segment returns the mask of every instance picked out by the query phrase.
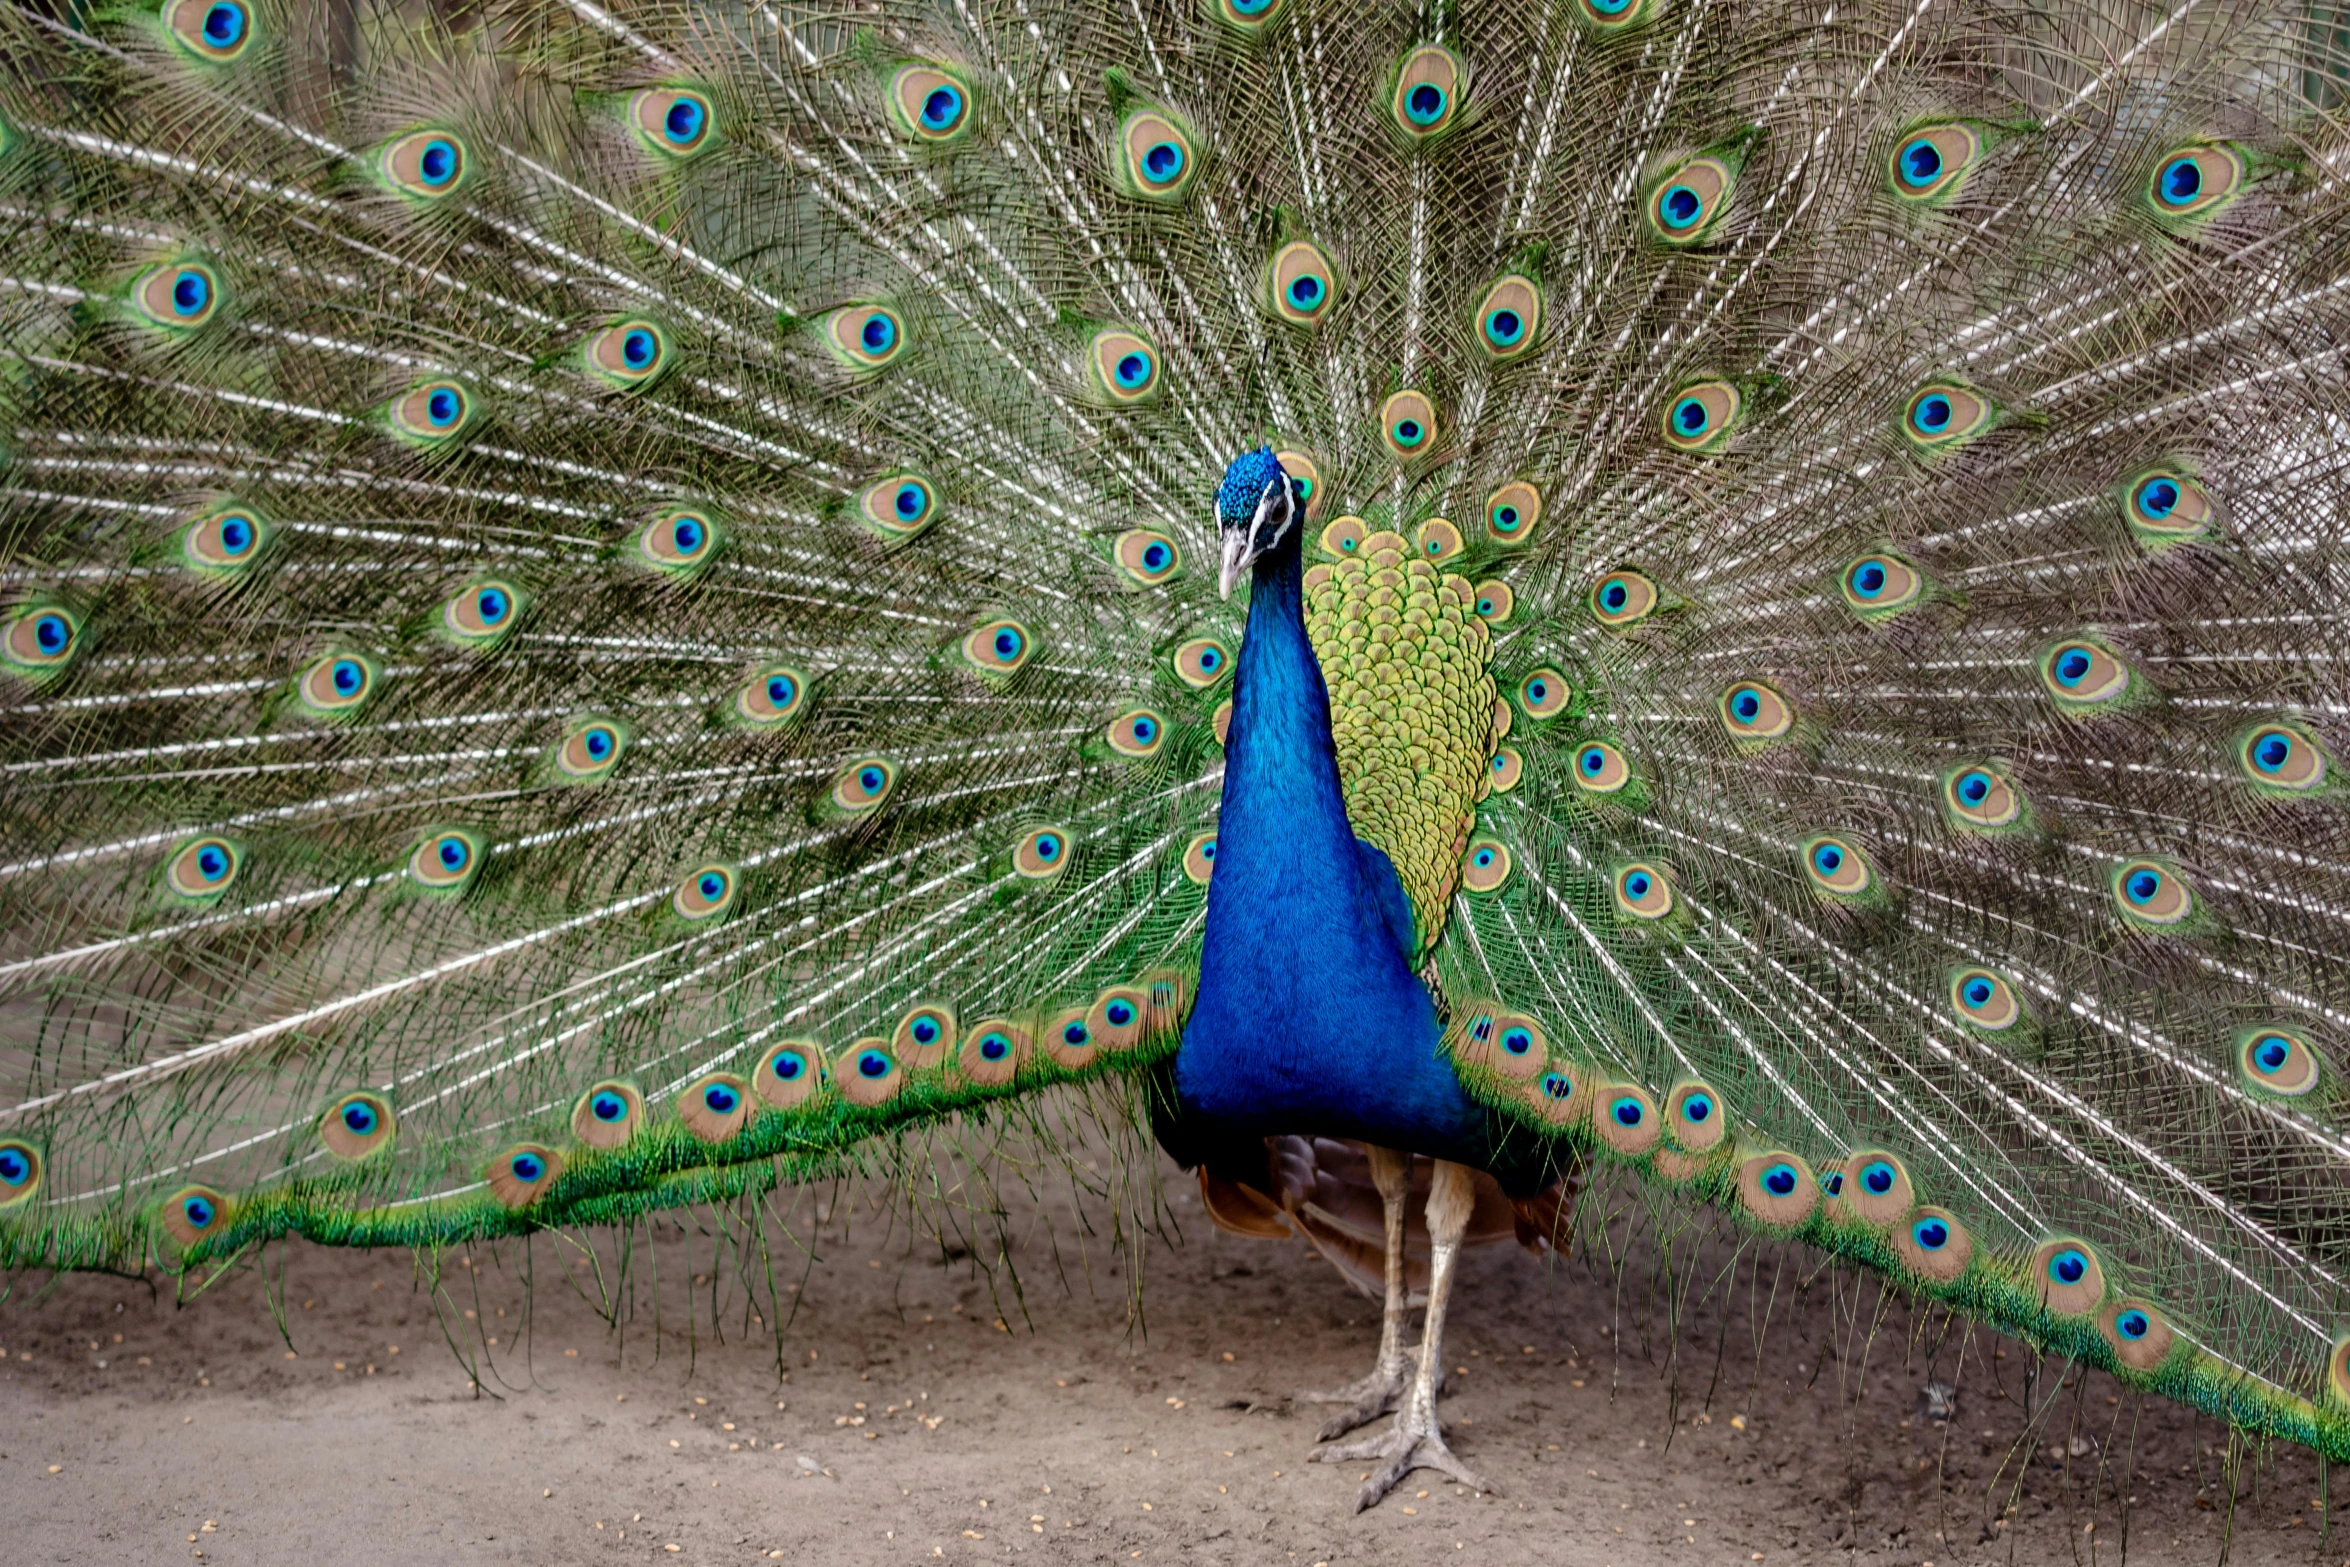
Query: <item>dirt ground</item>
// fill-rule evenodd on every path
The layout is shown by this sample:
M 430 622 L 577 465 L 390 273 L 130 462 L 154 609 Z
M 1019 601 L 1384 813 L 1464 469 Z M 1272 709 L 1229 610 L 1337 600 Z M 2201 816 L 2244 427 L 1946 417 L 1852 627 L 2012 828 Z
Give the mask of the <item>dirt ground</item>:
M 2350 1530 L 2323 1532 L 2317 1462 L 2298 1448 L 2252 1452 L 2231 1469 L 2222 1427 L 1957 1327 L 1794 1250 L 1684 1234 L 1667 1257 L 1634 1195 L 1562 1266 L 1501 1246 L 1469 1255 L 1446 1357 L 1456 1369 L 1443 1409 L 1454 1448 L 1499 1488 L 1483 1498 L 1422 1473 L 1368 1514 L 1351 1511 L 1360 1470 L 1306 1462 L 1318 1416 L 1289 1395 L 1358 1377 L 1374 1350 L 1378 1311 L 1303 1247 L 1217 1235 L 1169 1166 L 1167 1239 L 1143 1239 L 1139 1319 L 1098 1204 L 1007 1198 L 1011 1269 L 984 1270 L 917 1237 L 876 1190 L 778 1193 L 764 1234 L 776 1286 L 705 1218 L 638 1227 L 617 1331 L 594 1308 L 618 1272 L 613 1235 L 444 1254 L 437 1291 L 411 1256 L 280 1246 L 185 1304 L 139 1280 L 19 1278 L 0 1314 L 0 1508 L 9 1563 L 735 1562 L 913 1563 L 1026 1556 L 1045 1563 L 1559 1563 L 1638 1567 L 1661 1563 L 2332 1563 L 2350 1559 Z M 1929 1418 L 1927 1383 L 1956 1384 L 1954 1417 Z M 480 1367 L 479 1396 L 452 1341 Z

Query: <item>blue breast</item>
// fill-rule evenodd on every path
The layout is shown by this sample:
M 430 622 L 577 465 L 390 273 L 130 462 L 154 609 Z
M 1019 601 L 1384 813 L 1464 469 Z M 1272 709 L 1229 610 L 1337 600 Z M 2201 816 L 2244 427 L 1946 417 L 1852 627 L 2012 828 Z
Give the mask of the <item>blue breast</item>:
M 1485 1114 L 1463 1092 L 1442 1049 L 1440 1029 L 1428 991 L 1410 966 L 1411 918 L 1404 890 L 1384 853 L 1356 839 L 1346 816 L 1331 734 L 1327 692 L 1303 625 L 1300 547 L 1295 536 L 1255 566 L 1250 614 L 1238 665 L 1199 988 L 1173 1074 L 1181 1110 L 1230 1132 L 1346 1135 L 1424 1153 L 1473 1158 L 1487 1145 Z

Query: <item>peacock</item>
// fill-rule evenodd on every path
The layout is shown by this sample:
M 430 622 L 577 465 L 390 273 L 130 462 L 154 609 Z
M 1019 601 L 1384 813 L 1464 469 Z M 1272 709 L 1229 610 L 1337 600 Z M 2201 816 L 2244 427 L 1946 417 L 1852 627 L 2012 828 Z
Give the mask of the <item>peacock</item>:
M 1360 1506 L 1423 1466 L 1479 1486 L 1437 1419 L 1443 1322 L 1460 1247 L 1491 1238 L 1561 1249 L 1592 1171 L 1826 1255 L 2242 1428 L 2350 1459 L 2350 810 L 2350 389 L 2350 29 L 2338 7 L 2263 0 L 605 0 L 33 0 L 0 13 L 0 1259 L 13 1269 L 214 1270 L 280 1239 L 415 1248 L 616 1223 L 848 1170 L 932 1132 L 1032 1119 L 1148 1128 L 1231 1229 L 1308 1236 L 1386 1304 L 1373 1371 L 1341 1391 L 1319 1457 L 1371 1464 Z

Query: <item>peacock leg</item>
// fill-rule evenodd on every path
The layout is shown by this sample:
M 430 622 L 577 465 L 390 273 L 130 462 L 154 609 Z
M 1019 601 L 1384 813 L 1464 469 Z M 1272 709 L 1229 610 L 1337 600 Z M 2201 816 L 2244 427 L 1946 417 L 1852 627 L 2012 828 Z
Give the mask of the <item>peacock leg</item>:
M 1444 1443 L 1436 1413 L 1437 1388 L 1441 1378 L 1442 1327 L 1455 1262 L 1474 1204 L 1472 1180 L 1468 1168 L 1438 1160 L 1428 1201 L 1427 1218 L 1432 1244 L 1432 1264 L 1418 1365 L 1391 1432 L 1383 1436 L 1317 1448 L 1311 1457 L 1322 1462 L 1343 1463 L 1371 1460 L 1377 1465 L 1358 1492 L 1356 1511 L 1372 1506 L 1416 1467 L 1436 1468 L 1482 1493 L 1494 1488 L 1458 1460 Z
M 1380 1345 L 1373 1371 L 1355 1383 L 1337 1390 L 1299 1393 L 1300 1401 L 1346 1406 L 1323 1423 L 1316 1440 L 1327 1442 L 1394 1409 L 1406 1388 L 1411 1363 L 1402 1341 L 1408 1310 L 1404 1236 L 1412 1166 L 1412 1156 L 1365 1143 L 1373 1183 L 1383 1201 L 1385 1236 L 1385 1303 Z

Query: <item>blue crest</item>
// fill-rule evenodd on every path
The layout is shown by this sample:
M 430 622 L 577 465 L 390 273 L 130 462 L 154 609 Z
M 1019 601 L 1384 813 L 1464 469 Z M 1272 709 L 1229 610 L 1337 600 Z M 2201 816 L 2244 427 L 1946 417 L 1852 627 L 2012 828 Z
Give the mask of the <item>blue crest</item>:
M 1251 526 L 1259 504 L 1269 486 L 1284 478 L 1284 471 L 1268 446 L 1262 446 L 1235 458 L 1227 467 L 1218 494 L 1219 525 L 1224 529 L 1244 530 Z

